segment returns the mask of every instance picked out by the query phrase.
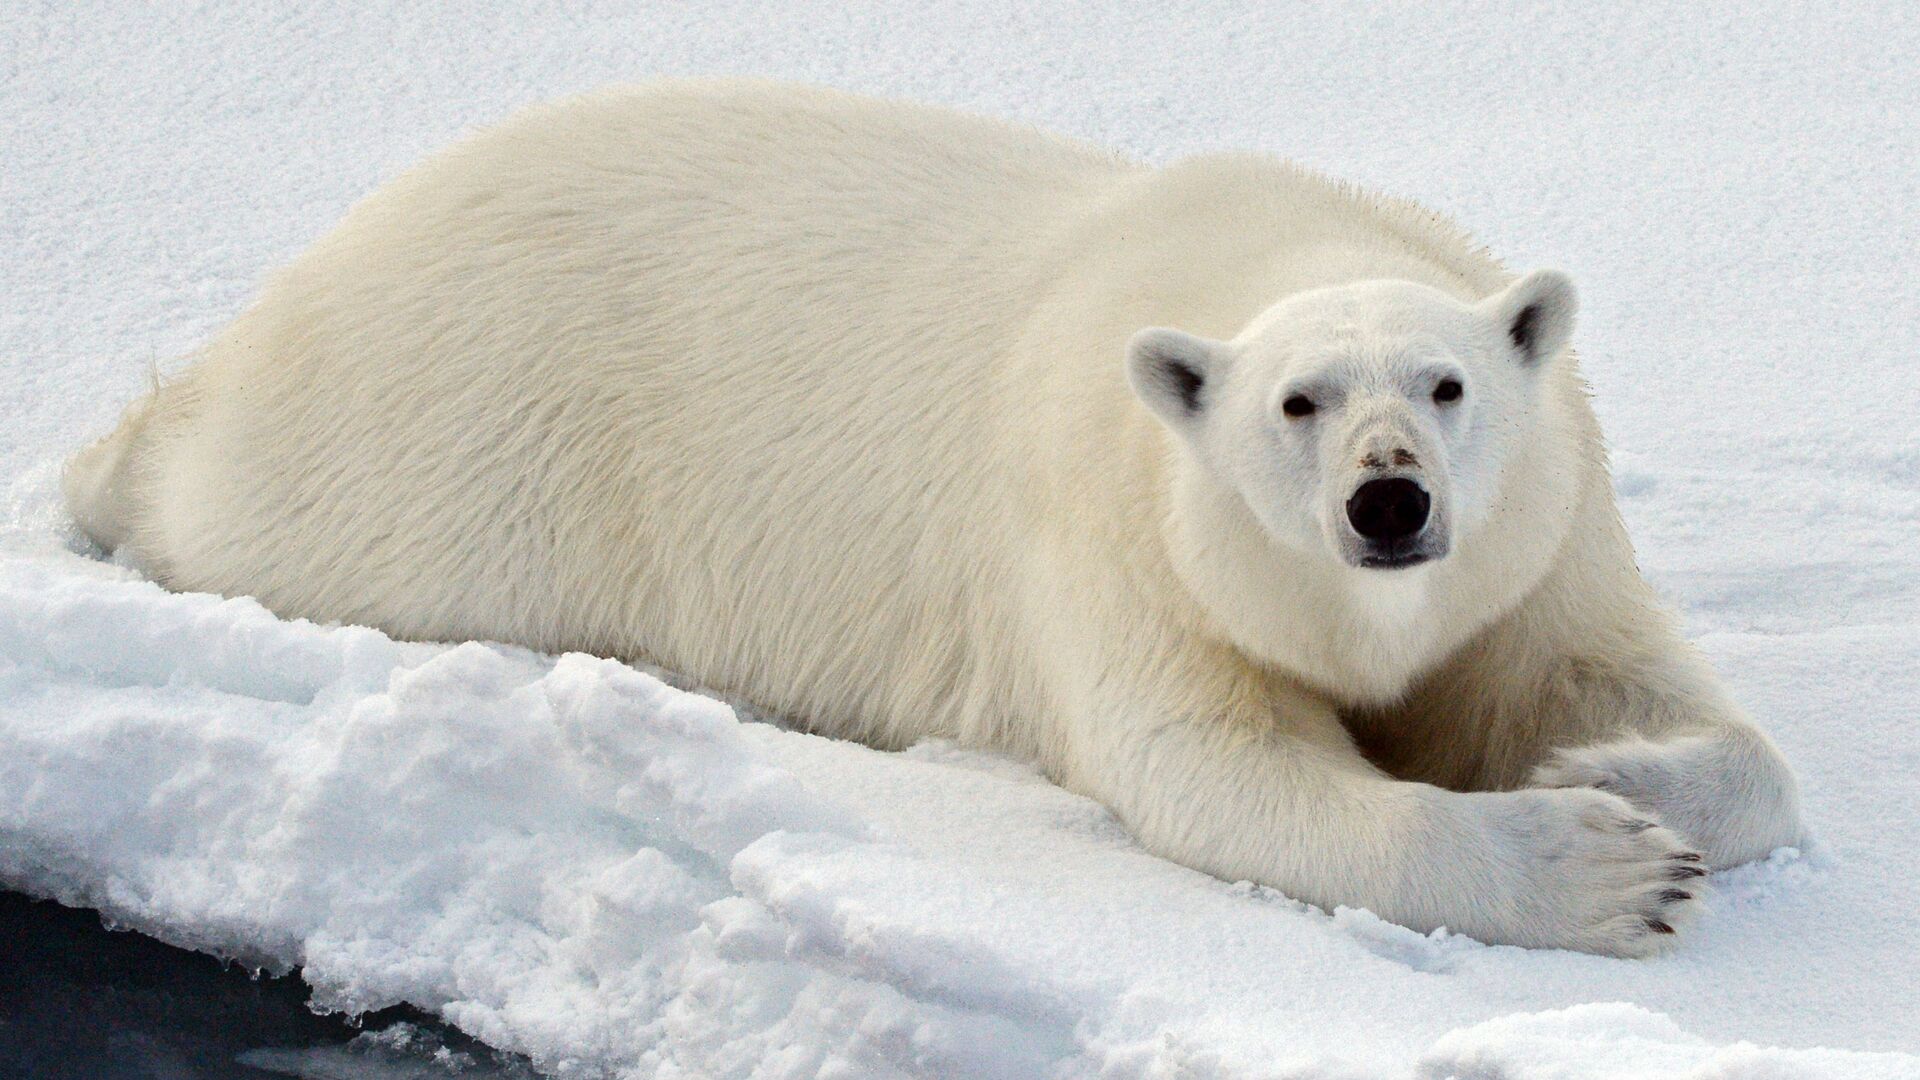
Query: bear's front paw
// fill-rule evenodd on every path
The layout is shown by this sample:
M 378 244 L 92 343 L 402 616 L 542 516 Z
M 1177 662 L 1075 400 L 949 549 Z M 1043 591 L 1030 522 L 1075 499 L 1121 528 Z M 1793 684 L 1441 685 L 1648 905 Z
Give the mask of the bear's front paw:
M 1700 909 L 1706 871 L 1703 856 L 1689 848 L 1682 839 L 1618 797 L 1589 789 L 1515 791 L 1503 807 L 1496 833 L 1509 846 L 1507 858 L 1521 870 L 1512 908 L 1519 933 L 1506 936 L 1532 944 L 1623 956 L 1647 956 L 1667 946 Z
M 1674 767 L 1671 754 L 1652 742 L 1640 738 L 1598 745 L 1558 749 L 1532 771 L 1531 786 L 1546 788 L 1588 787 L 1615 794 L 1646 810 L 1658 813 L 1659 793 L 1672 787 Z
M 1764 857 L 1777 847 L 1801 843 L 1802 832 L 1796 787 L 1784 763 L 1768 742 L 1736 732 L 1723 736 L 1689 736 L 1661 742 L 1635 737 L 1601 744 L 1559 749 L 1533 771 L 1532 784 L 1544 788 L 1592 788 L 1615 795 L 1653 815 L 1703 850 L 1711 867 L 1722 868 Z

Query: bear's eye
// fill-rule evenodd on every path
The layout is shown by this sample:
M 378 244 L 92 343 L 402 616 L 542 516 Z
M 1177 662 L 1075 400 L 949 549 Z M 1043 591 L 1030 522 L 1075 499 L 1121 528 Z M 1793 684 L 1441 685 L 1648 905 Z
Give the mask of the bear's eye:
M 1459 400 L 1463 393 L 1463 387 L 1459 381 L 1452 379 L 1444 379 L 1436 386 L 1433 392 L 1433 400 L 1438 403 L 1449 403 Z
M 1296 394 L 1285 399 L 1281 407 L 1285 415 L 1292 418 L 1299 418 L 1311 415 L 1316 411 L 1316 405 L 1312 400 L 1303 395 Z

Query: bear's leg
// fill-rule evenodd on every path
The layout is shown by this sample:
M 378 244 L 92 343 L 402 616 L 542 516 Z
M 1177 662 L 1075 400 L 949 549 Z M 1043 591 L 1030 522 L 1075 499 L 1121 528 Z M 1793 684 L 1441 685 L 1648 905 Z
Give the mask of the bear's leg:
M 1700 857 L 1617 796 L 1589 789 L 1464 793 L 1392 779 L 1374 768 L 1356 751 L 1327 703 L 1256 672 L 1225 679 L 1220 665 L 1186 664 L 1163 652 L 1141 672 L 1105 671 L 1061 700 L 1074 703 L 1049 763 L 1064 785 L 1107 803 L 1150 851 L 1225 879 L 1256 881 L 1325 907 L 1353 905 L 1426 932 L 1442 926 L 1488 942 L 1575 949 L 1617 955 L 1644 955 L 1659 949 L 1695 910 Z
M 1541 630 L 1546 621 L 1521 615 L 1492 630 L 1395 708 L 1348 718 L 1371 757 L 1396 776 L 1467 790 L 1584 787 L 1616 794 L 1687 839 L 1716 868 L 1738 865 L 1804 840 L 1797 785 L 1783 756 L 1726 695 L 1714 673 L 1653 606 L 1623 604 L 1609 623 Z
M 1697 713 L 1688 724 L 1671 720 L 1675 702 L 1650 701 L 1626 714 L 1642 721 L 1617 738 L 1551 750 L 1531 774 L 1532 783 L 1549 788 L 1586 787 L 1617 794 L 1687 838 L 1706 854 L 1711 866 L 1722 868 L 1761 858 L 1776 848 L 1804 843 L 1796 783 L 1781 754 L 1766 737 L 1729 707 Z

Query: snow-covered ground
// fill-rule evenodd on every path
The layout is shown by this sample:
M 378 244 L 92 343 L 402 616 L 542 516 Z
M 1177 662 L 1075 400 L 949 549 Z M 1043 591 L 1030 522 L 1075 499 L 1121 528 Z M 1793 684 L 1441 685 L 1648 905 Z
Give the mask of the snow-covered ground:
M 359 1011 L 408 1000 L 561 1076 L 1157 1076 L 1622 1077 L 1920 1076 L 1920 543 L 1920 24 L 1909 5 L 1594 5 L 1591 14 L 1424 4 L 1366 13 L 1279 5 L 1134 5 L 1125 15 L 1006 2 L 929 11 L 918 5 L 661 5 L 169 4 L 14 4 L 0 54 L 0 885 L 91 907 L 162 938 L 271 968 L 301 965 L 321 1007 Z M 168 594 L 80 551 L 53 494 L 57 462 L 246 302 L 255 281 L 332 224 L 350 202 L 427 151 L 521 103 L 647 74 L 720 72 L 787 76 L 1018 117 L 1160 160 L 1211 147 L 1265 149 L 1453 213 L 1517 266 L 1560 265 L 1583 283 L 1580 349 L 1615 450 L 1616 479 L 1645 571 L 1686 611 L 1691 631 L 1801 769 L 1818 844 L 1716 877 L 1712 914 L 1672 955 L 1639 963 L 1419 936 L 1356 911 L 1323 912 L 1147 857 L 1099 806 L 1051 787 L 1023 763 L 931 745 L 892 755 L 781 730 L 614 662 L 493 647 L 399 645 L 370 630 L 279 622 L 249 600 Z

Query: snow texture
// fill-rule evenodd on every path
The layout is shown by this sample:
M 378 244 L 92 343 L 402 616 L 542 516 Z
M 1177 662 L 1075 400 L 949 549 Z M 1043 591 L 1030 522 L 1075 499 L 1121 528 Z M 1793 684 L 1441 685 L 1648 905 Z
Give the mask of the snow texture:
M 0 884 L 87 907 L 166 940 L 269 968 L 303 967 L 319 1008 L 360 1011 L 408 1000 L 558 1076 L 1659 1077 L 1920 1077 L 1920 744 L 1912 728 L 1920 687 L 1920 291 L 1920 24 L 1909 5 L 1593 5 L 1591 10 L 1253 5 L 1050 9 L 1016 1 L 927 10 L 920 5 L 186 4 L 99 2 L 14 5 L 0 39 L 0 855 Z M 57 463 L 244 304 L 259 277 L 327 229 L 352 201 L 426 152 L 522 103 L 649 74 L 722 72 L 798 78 L 1020 118 L 1160 160 L 1207 148 L 1265 149 L 1452 213 L 1517 266 L 1560 265 L 1584 288 L 1578 344 L 1615 450 L 1616 480 L 1645 572 L 1686 611 L 1689 629 L 1802 772 L 1817 844 L 1717 876 L 1711 915 L 1675 953 L 1647 962 L 1488 946 L 1214 880 L 1144 854 L 1100 806 L 1050 786 L 1023 763 L 935 744 L 892 755 L 779 729 L 623 664 L 478 644 L 400 645 L 371 630 L 279 621 L 249 600 L 170 594 L 84 552 L 54 497 Z

